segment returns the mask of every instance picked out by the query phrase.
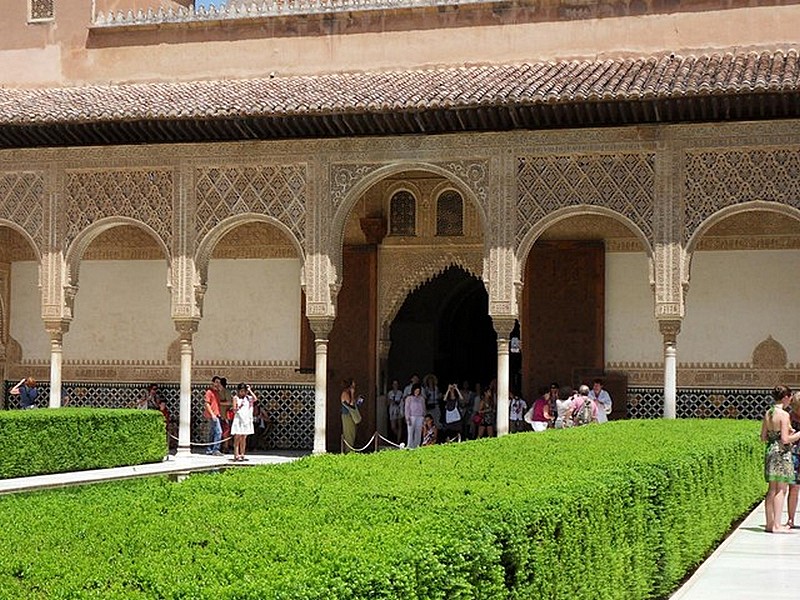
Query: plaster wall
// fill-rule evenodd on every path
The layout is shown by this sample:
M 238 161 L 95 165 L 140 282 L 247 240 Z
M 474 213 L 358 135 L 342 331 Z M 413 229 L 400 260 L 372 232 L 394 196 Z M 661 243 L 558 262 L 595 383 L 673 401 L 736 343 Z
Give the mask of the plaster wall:
M 48 337 L 41 317 L 41 297 L 38 285 L 38 263 L 34 261 L 19 261 L 11 263 L 9 321 L 9 333 L 21 346 L 23 359 L 49 359 L 50 346 Z
M 605 359 L 607 363 L 659 362 L 663 360 L 663 343 L 654 314 L 654 300 L 649 281 L 647 256 L 642 253 L 613 253 L 606 253 L 605 266 L 606 287 L 605 292 Z
M 683 53 L 738 48 L 771 48 L 795 45 L 800 27 L 800 5 L 725 8 L 684 2 L 686 12 L 571 19 L 559 16 L 558 3 L 545 2 L 536 10 L 522 7 L 499 10 L 465 6 L 457 10 L 421 9 L 398 11 L 367 11 L 320 16 L 268 18 L 243 23 L 218 21 L 206 23 L 168 24 L 155 27 L 91 29 L 91 8 L 88 2 L 59 3 L 54 22 L 28 24 L 19 0 L 0 0 L 0 10 L 9 15 L 0 45 L 0 64 L 29 66 L 23 74 L 18 67 L 0 70 L 0 84 L 15 86 L 258 77 L 350 71 L 400 69 L 431 66 L 535 61 L 673 52 Z M 552 15 L 540 21 L 538 14 Z
M 301 312 L 300 289 L 301 261 L 297 259 L 214 259 L 209 263 L 208 286 L 204 301 L 203 316 L 194 339 L 195 361 L 299 361 Z
M 786 349 L 789 363 L 800 361 L 800 313 L 797 309 L 797 300 L 800 296 L 800 251 L 761 250 L 757 251 L 709 251 L 696 253 L 692 261 L 690 287 L 686 300 L 686 314 L 678 340 L 678 358 L 680 362 L 749 363 L 755 346 L 770 335 Z
M 75 299 L 74 318 L 69 331 L 64 338 L 64 359 L 68 361 L 93 359 L 116 360 L 165 360 L 169 345 L 177 336 L 170 315 L 170 295 L 167 285 L 167 267 L 165 261 L 126 261 L 104 260 L 100 261 L 84 261 L 80 268 L 79 291 Z

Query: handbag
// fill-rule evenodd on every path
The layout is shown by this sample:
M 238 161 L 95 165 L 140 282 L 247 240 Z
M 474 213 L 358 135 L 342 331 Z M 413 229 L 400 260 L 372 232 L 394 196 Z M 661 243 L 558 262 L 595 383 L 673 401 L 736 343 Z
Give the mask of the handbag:
M 359 409 L 356 407 L 350 407 L 349 405 L 345 405 L 353 421 L 356 425 L 360 423 L 362 419 Z
M 461 420 L 461 415 L 458 409 L 457 404 L 452 410 L 446 410 L 445 415 L 445 423 L 450 424 L 458 422 Z
M 472 420 L 473 424 L 478 425 L 482 424 L 483 418 L 483 414 L 481 413 L 475 413 L 477 414 L 473 415 Z

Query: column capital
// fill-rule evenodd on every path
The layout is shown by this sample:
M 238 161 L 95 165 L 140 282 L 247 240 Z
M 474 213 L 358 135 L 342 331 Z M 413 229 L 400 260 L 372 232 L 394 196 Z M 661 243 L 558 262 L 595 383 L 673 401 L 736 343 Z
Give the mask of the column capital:
M 680 332 L 682 321 L 679 319 L 664 319 L 658 321 L 659 326 L 659 330 L 663 337 L 666 344 L 675 344 L 677 337 Z
M 70 326 L 71 320 L 67 319 L 49 319 L 44 322 L 46 331 L 52 340 L 60 341 L 64 334 L 68 332 Z
M 516 316 L 512 315 L 491 315 L 493 326 L 499 339 L 508 339 L 516 324 Z
M 335 318 L 330 316 L 314 317 L 309 316 L 308 319 L 310 327 L 314 334 L 315 340 L 327 340 L 334 324 Z
M 180 319 L 173 319 L 175 328 L 178 333 L 181 340 L 184 341 L 190 341 L 193 335 L 198 331 L 199 319 L 190 319 L 182 318 Z

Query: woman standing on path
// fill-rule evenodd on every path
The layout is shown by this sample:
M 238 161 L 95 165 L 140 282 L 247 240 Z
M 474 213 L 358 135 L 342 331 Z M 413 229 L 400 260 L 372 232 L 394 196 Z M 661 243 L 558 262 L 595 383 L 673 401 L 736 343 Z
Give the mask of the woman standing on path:
M 424 397 L 421 394 L 421 387 L 419 383 L 412 385 L 411 394 L 405 398 L 405 418 L 407 426 L 407 447 L 411 449 L 419 447 L 421 442 L 422 426 L 426 408 Z
M 360 413 L 357 406 L 355 393 L 356 384 L 353 378 L 344 380 L 343 384 L 344 388 L 340 396 L 341 404 L 342 433 L 345 444 L 344 449 L 344 453 L 351 451 L 354 446 L 356 438 L 357 426 L 361 419 Z
M 795 482 L 795 473 L 790 445 L 800 440 L 800 432 L 790 435 L 790 417 L 787 411 L 791 398 L 791 390 L 784 386 L 775 386 L 773 393 L 776 404 L 768 409 L 763 418 L 761 433 L 761 440 L 767 443 L 765 454 L 765 478 L 768 484 L 768 489 L 765 499 L 766 522 L 765 531 L 771 533 L 783 533 L 791 530 L 780 523 L 783 505 L 789 483 Z
M 234 410 L 234 416 L 231 428 L 231 434 L 233 435 L 234 457 L 233 461 L 244 461 L 248 460 L 245 456 L 247 436 L 254 433 L 253 416 L 253 407 L 257 399 L 250 386 L 244 383 L 240 383 L 237 387 L 237 394 L 233 399 L 232 409 Z

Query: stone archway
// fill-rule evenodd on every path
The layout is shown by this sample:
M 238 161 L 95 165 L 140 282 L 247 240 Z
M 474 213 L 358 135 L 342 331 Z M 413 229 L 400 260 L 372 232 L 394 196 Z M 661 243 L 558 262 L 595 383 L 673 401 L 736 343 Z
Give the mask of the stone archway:
M 686 314 L 681 327 L 681 362 L 678 367 L 678 387 L 685 389 L 731 388 L 740 390 L 741 397 L 752 395 L 754 390 L 766 390 L 779 383 L 795 386 L 800 384 L 793 366 L 800 362 L 800 316 L 794 308 L 800 289 L 796 276 L 800 266 L 800 210 L 773 202 L 756 201 L 729 206 L 713 214 L 694 232 L 686 247 L 690 259 L 686 285 Z M 772 344 L 783 348 L 784 358 L 776 363 L 764 362 L 762 349 Z M 757 417 L 756 411 L 748 412 L 748 406 L 736 404 L 729 409 L 739 416 Z M 693 411 L 678 398 L 678 416 L 694 416 Z
M 433 372 L 437 377 L 441 386 L 466 380 L 473 384 L 477 382 L 485 386 L 497 375 L 497 359 L 496 336 L 488 310 L 488 295 L 482 281 L 458 267 L 449 267 L 409 294 L 394 318 L 390 328 L 391 347 L 388 358 L 389 379 L 398 379 L 403 385 L 414 372 L 422 376 Z
M 661 341 L 653 309 L 653 297 L 651 288 L 652 262 L 650 246 L 643 234 L 629 219 L 610 210 L 598 207 L 572 207 L 558 212 L 534 228 L 535 239 L 526 238 L 530 249 L 525 262 L 520 265 L 524 272 L 520 320 L 523 364 L 523 394 L 530 399 L 551 382 L 574 386 L 602 375 L 607 375 L 607 385 L 620 401 L 614 404 L 619 416 L 625 415 L 626 371 L 638 356 L 646 355 L 652 360 L 660 360 Z

